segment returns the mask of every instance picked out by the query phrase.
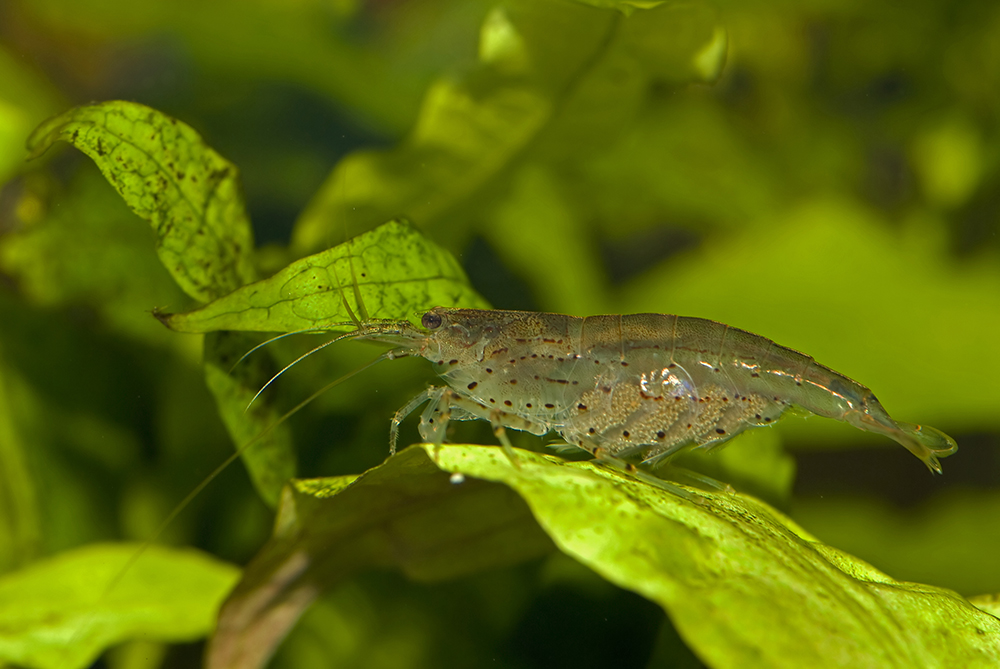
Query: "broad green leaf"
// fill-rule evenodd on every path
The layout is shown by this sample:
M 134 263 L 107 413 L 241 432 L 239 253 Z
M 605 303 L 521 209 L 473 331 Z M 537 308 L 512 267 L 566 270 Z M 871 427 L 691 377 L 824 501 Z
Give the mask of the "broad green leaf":
M 113 101 L 77 107 L 42 123 L 27 141 L 32 158 L 44 153 L 56 140 L 67 141 L 89 155 L 134 212 L 151 224 L 155 234 L 157 251 L 162 261 L 186 294 L 204 303 L 232 291 L 256 278 L 252 262 L 253 238 L 235 167 L 209 147 L 192 128 L 151 108 L 131 102 Z
M 854 557 L 820 543 L 779 512 L 747 495 L 692 491 L 684 497 L 590 462 L 567 463 L 558 458 L 518 450 L 516 467 L 495 446 L 423 445 L 400 453 L 356 480 L 300 481 L 286 491 L 274 538 L 254 561 L 224 607 L 210 653 L 210 667 L 260 666 L 278 639 L 262 639 L 263 629 L 282 636 L 317 592 L 363 567 L 397 567 L 414 578 L 445 578 L 530 556 L 535 540 L 517 543 L 499 529 L 535 536 L 518 498 L 505 496 L 511 489 L 524 499 L 537 522 L 561 550 L 619 586 L 636 592 L 662 605 L 687 644 L 710 666 L 912 667 L 991 666 L 1000 660 L 1000 621 L 949 590 L 896 581 Z M 428 459 L 461 478 L 454 484 L 436 471 Z M 498 489 L 478 479 L 505 484 Z
M 256 344 L 256 340 L 243 333 L 223 331 L 209 333 L 204 342 L 204 371 L 207 386 L 215 398 L 219 413 L 245 465 L 258 492 L 271 508 L 277 505 L 281 490 L 287 480 L 295 476 L 297 463 L 291 432 L 286 424 L 280 422 L 280 413 L 264 398 L 251 402 L 276 371 L 268 367 L 266 356 L 252 356 L 236 365 L 237 361 Z
M 396 567 L 417 580 L 442 580 L 515 563 L 550 552 L 552 545 L 532 519 L 527 507 L 510 489 L 472 480 L 456 485 L 418 449 L 408 449 L 361 476 L 294 481 L 285 489 L 275 526 L 275 534 L 250 565 L 220 614 L 219 625 L 208 652 L 207 667 L 260 667 L 301 614 L 320 592 L 365 568 Z
M 848 666 L 913 667 L 993 666 L 1000 661 L 1000 620 L 979 610 L 952 591 L 925 585 L 896 581 L 854 557 L 818 542 L 780 513 L 752 497 L 739 494 L 700 493 L 688 500 L 588 462 L 561 465 L 553 458 L 519 452 L 520 468 L 514 468 L 497 448 L 446 445 L 424 447 L 444 470 L 507 484 L 525 499 L 537 520 L 560 549 L 622 587 L 638 592 L 664 606 L 684 640 L 710 666 L 766 667 L 783 666 L 837 667 Z
M 345 243 L 297 261 L 269 278 L 242 288 L 198 310 L 189 313 L 159 316 L 168 327 L 183 332 L 207 332 L 215 330 L 234 330 L 284 332 L 347 323 L 358 317 L 407 319 L 420 310 L 436 306 L 486 307 L 485 302 L 475 293 L 454 257 L 433 243 L 404 221 L 392 221 Z
M 236 567 L 196 551 L 151 546 L 122 573 L 139 548 L 139 544 L 95 544 L 58 555 L 0 578 L 0 661 L 38 669 L 72 669 L 88 667 L 103 649 L 133 638 L 166 641 L 192 641 L 206 635 L 212 628 L 217 607 L 240 574 Z
M 132 103 L 110 102 L 73 109 L 42 124 L 27 142 L 34 156 L 44 152 L 56 139 L 71 142 L 90 156 L 133 211 L 153 225 L 157 248 L 161 261 L 184 291 L 203 303 L 231 292 L 256 278 L 252 264 L 253 238 L 234 166 L 211 149 L 192 128 L 149 108 Z M 289 431 L 282 427 L 269 431 L 279 416 L 264 400 L 245 413 L 251 399 L 270 377 L 257 362 L 243 366 L 238 374 L 230 377 L 228 368 L 253 345 L 245 337 L 220 335 L 205 342 L 206 378 L 227 427 L 238 448 L 263 434 L 254 446 L 241 454 L 263 499 L 274 506 L 284 480 L 295 474 L 295 459 Z
M 428 90 L 412 132 L 395 150 L 358 152 L 341 161 L 297 222 L 292 246 L 300 253 L 312 252 L 331 236 L 334 227 L 348 222 L 366 227 L 395 215 L 404 215 L 425 228 L 450 216 L 455 226 L 467 226 L 526 157 L 540 157 L 564 166 L 603 148 L 628 127 L 652 86 L 716 78 L 725 56 L 725 37 L 713 12 L 698 6 L 670 7 L 649 3 L 649 9 L 627 19 L 621 12 L 547 0 L 515 0 L 500 4 L 489 13 L 481 28 L 478 66 L 464 77 L 437 80 Z

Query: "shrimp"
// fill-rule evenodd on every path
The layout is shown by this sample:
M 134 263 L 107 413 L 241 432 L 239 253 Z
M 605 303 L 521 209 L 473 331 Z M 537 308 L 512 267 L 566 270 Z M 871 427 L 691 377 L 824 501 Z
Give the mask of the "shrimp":
M 486 419 L 509 452 L 506 428 L 542 435 L 555 431 L 569 444 L 601 457 L 640 457 L 644 464 L 656 465 L 687 447 L 716 448 L 749 428 L 773 424 L 791 406 L 891 438 L 922 460 L 932 472 L 942 473 L 939 459 L 957 451 L 956 441 L 935 428 L 895 421 L 866 387 L 796 351 L 749 332 L 707 319 L 658 314 L 600 315 L 583 318 L 549 313 L 436 307 L 423 314 L 420 329 L 407 321 L 376 320 L 362 323 L 339 339 L 375 340 L 397 346 L 383 357 L 421 356 L 431 362 L 447 386 L 430 386 L 402 407 L 392 419 L 390 434 L 391 450 L 395 451 L 399 425 L 405 417 L 426 403 L 418 427 L 423 440 L 441 444 L 450 421 Z

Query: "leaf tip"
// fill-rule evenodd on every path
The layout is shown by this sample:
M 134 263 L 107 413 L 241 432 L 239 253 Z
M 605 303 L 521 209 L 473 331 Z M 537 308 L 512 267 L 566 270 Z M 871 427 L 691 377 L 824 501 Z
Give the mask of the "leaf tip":
M 176 330 L 172 323 L 175 314 L 167 313 L 158 307 L 154 307 L 150 312 L 152 316 L 169 329 Z

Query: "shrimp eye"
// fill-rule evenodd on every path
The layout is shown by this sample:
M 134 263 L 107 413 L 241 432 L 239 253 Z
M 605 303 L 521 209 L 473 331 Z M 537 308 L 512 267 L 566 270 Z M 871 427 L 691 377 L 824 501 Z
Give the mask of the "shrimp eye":
M 429 330 L 434 330 L 441 326 L 442 322 L 442 319 L 440 315 L 432 312 L 428 312 L 423 315 L 421 322 L 423 327 Z

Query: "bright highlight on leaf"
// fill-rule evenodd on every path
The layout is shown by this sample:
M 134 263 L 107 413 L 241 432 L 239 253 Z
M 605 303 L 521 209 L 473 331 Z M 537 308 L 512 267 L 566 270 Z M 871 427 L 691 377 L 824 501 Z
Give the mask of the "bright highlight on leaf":
M 195 299 L 205 303 L 232 291 L 256 278 L 252 262 L 253 236 L 245 210 L 236 167 L 209 147 L 192 128 L 151 108 L 131 102 L 113 101 L 77 107 L 44 122 L 34 131 L 27 143 L 31 158 L 43 154 L 55 141 L 67 141 L 91 157 L 132 210 L 152 225 L 160 258 L 184 291 Z
M 486 303 L 470 286 L 464 273 L 452 255 L 429 240 L 405 221 L 392 221 L 345 243 L 295 262 L 271 277 L 243 288 L 193 312 L 159 317 L 167 326 L 178 331 L 195 333 L 222 330 L 285 332 L 353 322 L 356 317 L 406 319 L 434 306 L 459 306 L 473 308 L 487 308 Z
M 10 663 L 34 669 L 78 669 L 89 666 L 106 647 L 134 638 L 169 642 L 197 640 L 213 629 L 217 606 L 239 576 L 239 568 L 194 550 L 150 546 L 110 590 L 109 586 L 120 574 L 123 566 L 135 556 L 140 544 L 126 543 L 118 544 L 95 544 L 69 552 L 0 577 L 0 666 Z

